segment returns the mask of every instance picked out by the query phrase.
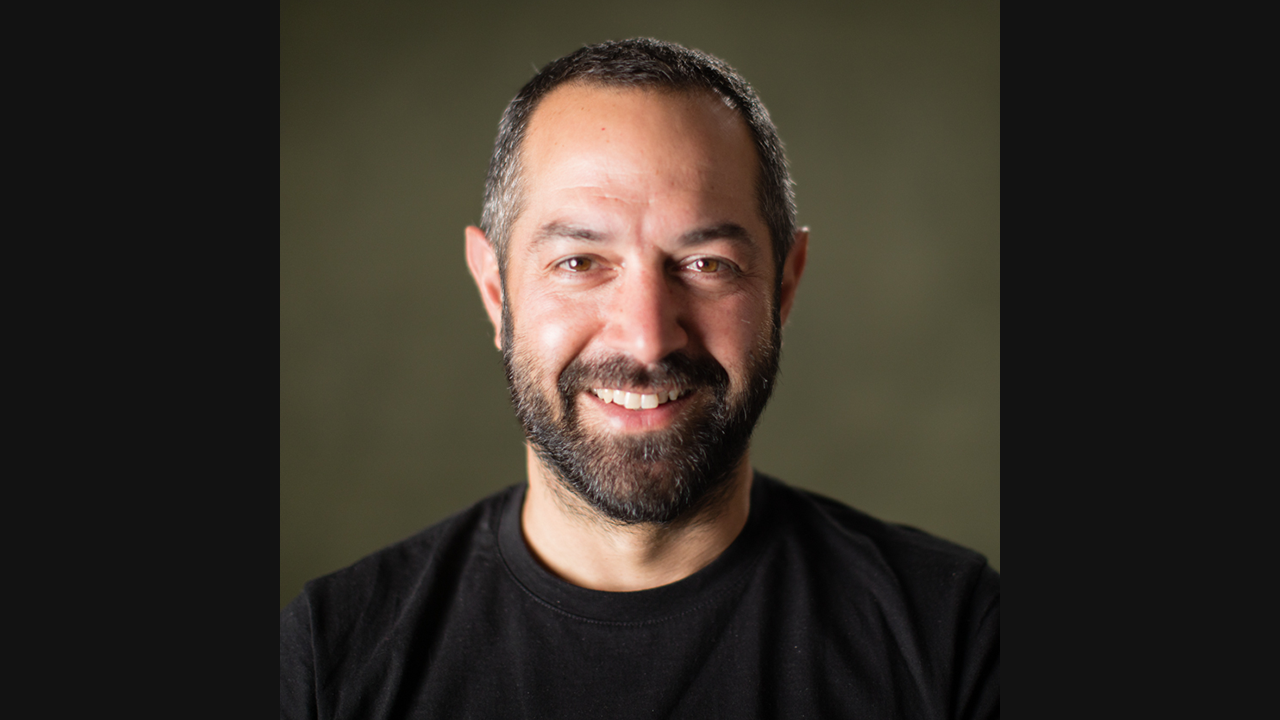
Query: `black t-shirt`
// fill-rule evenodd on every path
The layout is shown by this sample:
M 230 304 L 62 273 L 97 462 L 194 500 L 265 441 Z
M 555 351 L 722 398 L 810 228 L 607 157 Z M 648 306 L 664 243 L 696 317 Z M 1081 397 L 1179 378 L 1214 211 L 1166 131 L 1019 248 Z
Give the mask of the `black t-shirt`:
M 911 528 L 881 522 L 842 504 L 756 474 L 748 523 L 727 550 L 704 569 L 668 586 L 617 594 L 576 587 L 550 574 L 532 557 L 523 540 L 519 521 L 525 486 L 516 485 L 339 572 L 312 581 L 281 614 L 281 717 L 290 718 L 989 718 L 998 717 L 999 576 L 979 554 Z

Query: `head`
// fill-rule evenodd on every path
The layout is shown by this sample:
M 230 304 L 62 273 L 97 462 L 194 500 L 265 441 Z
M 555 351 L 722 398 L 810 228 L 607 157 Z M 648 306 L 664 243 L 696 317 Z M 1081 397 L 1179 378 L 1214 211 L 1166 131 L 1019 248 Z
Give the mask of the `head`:
M 773 388 L 778 366 L 781 330 L 804 264 L 807 236 L 794 231 L 794 206 L 780 141 L 766 112 L 747 83 L 723 62 L 699 52 L 649 39 L 587 47 L 547 66 L 515 97 L 504 114 L 488 178 L 482 228 L 468 228 L 467 255 L 503 352 L 513 403 L 540 462 L 561 487 L 612 521 L 624 523 L 672 523 L 691 516 L 723 494 L 729 478 L 740 475 L 752 431 Z

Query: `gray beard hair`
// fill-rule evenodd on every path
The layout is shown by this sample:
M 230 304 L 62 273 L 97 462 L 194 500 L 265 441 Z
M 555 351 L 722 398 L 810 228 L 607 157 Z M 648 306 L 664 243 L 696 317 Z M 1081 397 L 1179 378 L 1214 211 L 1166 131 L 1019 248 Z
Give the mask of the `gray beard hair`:
M 775 307 L 771 323 L 749 355 L 745 386 L 734 393 L 727 370 L 710 355 L 695 357 L 677 351 L 648 368 L 625 356 L 577 358 L 561 372 L 554 397 L 541 390 L 536 379 L 543 375 L 533 357 L 515 348 L 511 313 L 503 302 L 503 359 L 514 409 L 537 456 L 561 487 L 584 501 L 604 519 L 618 525 L 649 524 L 668 526 L 693 519 L 726 499 L 731 488 L 730 479 L 747 450 L 752 432 L 773 390 L 780 360 L 780 324 Z M 633 436 L 606 436 L 583 427 L 578 416 L 578 395 L 595 387 L 619 387 L 638 385 L 671 385 L 695 391 L 689 397 L 700 405 L 668 428 Z

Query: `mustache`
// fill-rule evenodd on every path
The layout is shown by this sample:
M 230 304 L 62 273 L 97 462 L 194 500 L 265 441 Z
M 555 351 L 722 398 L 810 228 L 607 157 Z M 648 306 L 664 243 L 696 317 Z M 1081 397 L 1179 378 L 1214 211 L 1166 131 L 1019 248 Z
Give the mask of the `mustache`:
M 599 387 L 658 386 L 672 385 L 682 388 L 706 387 L 719 390 L 728 389 L 729 375 L 722 365 L 710 356 L 692 356 L 678 350 L 657 363 L 646 366 L 625 355 L 590 358 L 575 358 L 561 374 L 557 384 L 561 396 L 567 400 L 584 391 Z

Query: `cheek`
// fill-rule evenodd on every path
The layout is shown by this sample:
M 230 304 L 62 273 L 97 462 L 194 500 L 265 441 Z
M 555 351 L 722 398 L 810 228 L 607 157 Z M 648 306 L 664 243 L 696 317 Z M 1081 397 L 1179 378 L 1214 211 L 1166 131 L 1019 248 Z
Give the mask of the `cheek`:
M 771 330 L 770 308 L 756 297 L 748 297 L 739 302 L 726 304 L 705 315 L 700 322 L 703 328 L 702 337 L 706 349 L 733 377 L 740 377 L 752 362 L 752 356 L 762 344 L 769 341 Z
M 571 349 L 573 344 L 572 328 L 566 326 L 562 321 L 544 321 L 537 327 L 533 339 L 534 344 L 539 350 L 539 354 L 558 368 L 566 364 L 559 361 L 563 356 L 572 353 Z
M 516 316 L 517 346 L 535 356 L 539 365 L 545 370 L 557 374 L 581 353 L 590 338 L 590 313 L 583 312 L 581 308 L 570 308 L 549 298 L 537 298 L 526 304 L 526 312 Z

